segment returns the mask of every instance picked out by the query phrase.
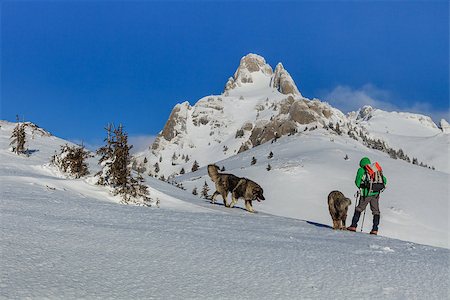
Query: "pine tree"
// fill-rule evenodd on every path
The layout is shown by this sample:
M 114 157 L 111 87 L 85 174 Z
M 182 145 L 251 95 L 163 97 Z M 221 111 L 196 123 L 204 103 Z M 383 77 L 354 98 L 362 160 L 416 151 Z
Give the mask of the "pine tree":
M 194 187 L 192 191 L 193 196 L 194 195 L 198 195 L 197 188 L 198 187 Z
M 159 164 L 157 161 L 154 165 L 154 171 L 155 173 L 159 173 L 160 169 Z
M 270 171 L 272 168 L 270 164 L 268 164 L 266 168 L 267 171 Z
M 147 157 L 144 157 L 144 161 L 143 161 L 145 165 L 148 161 L 147 158 Z
M 150 205 L 150 198 L 147 186 L 143 184 L 144 180 L 140 171 L 136 178 L 133 177 L 129 166 L 131 161 L 130 150 L 134 146 L 128 145 L 128 137 L 127 133 L 123 131 L 123 127 L 121 124 L 115 129 L 113 125 L 109 125 L 106 129 L 108 133 L 108 136 L 105 140 L 108 144 L 101 148 L 96 152 L 103 154 L 98 163 L 103 166 L 103 170 L 98 173 L 100 177 L 99 184 L 109 185 L 114 188 L 114 195 L 120 195 L 122 198 L 122 202 L 127 204 L 132 202 L 146 205 Z
M 344 160 L 348 160 L 349 158 L 347 154 L 346 154 L 344 158 Z
M 180 174 L 185 174 L 185 169 L 183 167 L 180 172 Z
M 257 159 L 253 156 L 252 158 L 251 165 L 255 165 L 257 161 Z
M 208 185 L 206 181 L 205 182 L 203 186 L 202 193 L 201 191 L 201 196 L 206 199 L 210 198 L 209 197 L 208 193 L 209 191 L 210 190 Z
M 273 158 L 273 152 L 271 151 L 268 156 L 268 160 L 269 159 Z
M 222 165 L 221 172 L 224 172 L 225 171 L 225 167 L 223 166 Z
M 51 162 L 56 166 L 62 171 L 70 175 L 75 178 L 80 178 L 84 176 L 90 174 L 87 166 L 86 159 L 93 156 L 87 151 L 86 152 L 84 145 L 78 146 L 70 146 L 68 144 L 61 146 L 60 154 L 55 154 L 52 158 Z
M 337 123 L 336 124 L 335 132 L 339 135 L 343 134 L 342 133 L 340 129 L 340 127 L 339 122 Z
M 25 123 L 23 123 L 19 122 L 19 118 L 20 117 L 16 116 L 18 122 L 14 129 L 13 128 L 12 134 L 10 138 L 13 141 L 9 142 L 12 147 L 12 152 L 13 152 L 19 155 L 25 153 L 26 134 L 25 131 Z
M 110 184 L 111 166 L 113 159 L 113 148 L 114 138 L 112 134 L 112 124 L 109 124 L 104 128 L 107 132 L 107 136 L 103 141 L 107 144 L 98 149 L 96 152 L 97 155 L 100 155 L 99 163 L 103 168 L 95 175 L 99 178 L 96 184 L 102 185 L 106 185 Z
M 199 169 L 199 165 L 197 161 L 195 160 L 191 169 L 192 172 L 194 172 L 198 170 Z
M 150 194 L 148 190 L 148 186 L 144 184 L 145 181 L 140 172 L 138 172 L 136 180 L 136 184 L 134 185 L 135 193 L 135 198 L 139 198 L 142 200 L 143 204 L 147 206 L 151 206 L 151 200 Z

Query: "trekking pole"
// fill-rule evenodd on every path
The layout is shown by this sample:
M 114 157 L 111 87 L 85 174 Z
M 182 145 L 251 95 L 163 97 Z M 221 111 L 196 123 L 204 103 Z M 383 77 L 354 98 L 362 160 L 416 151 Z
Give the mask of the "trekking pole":
M 358 190 L 354 195 L 356 202 L 355 200 L 355 204 L 354 215 L 356 211 L 356 207 L 359 205 L 360 199 L 360 190 Z
M 366 211 L 366 209 L 364 209 L 364 212 L 362 221 L 361 230 L 360 229 L 361 233 L 363 230 L 364 222 Z

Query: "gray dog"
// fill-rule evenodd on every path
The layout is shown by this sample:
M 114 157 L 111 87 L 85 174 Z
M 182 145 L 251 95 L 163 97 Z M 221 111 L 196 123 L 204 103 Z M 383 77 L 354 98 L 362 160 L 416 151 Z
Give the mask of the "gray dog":
M 351 204 L 351 199 L 347 198 L 339 191 L 332 191 L 328 196 L 328 205 L 330 214 L 333 221 L 333 229 L 339 229 L 344 230 L 346 229 L 345 224 L 346 221 L 348 208 Z
M 233 207 L 237 202 L 239 198 L 244 198 L 246 210 L 250 212 L 254 212 L 252 201 L 255 200 L 260 201 L 265 199 L 262 187 L 255 182 L 249 179 L 236 176 L 232 174 L 223 173 L 219 173 L 219 169 L 217 165 L 210 164 L 207 169 L 210 177 L 215 184 L 216 190 L 212 196 L 211 202 L 214 203 L 217 196 L 221 195 L 224 201 L 224 205 L 227 207 Z M 229 206 L 227 202 L 227 197 L 230 192 L 232 193 L 232 201 Z

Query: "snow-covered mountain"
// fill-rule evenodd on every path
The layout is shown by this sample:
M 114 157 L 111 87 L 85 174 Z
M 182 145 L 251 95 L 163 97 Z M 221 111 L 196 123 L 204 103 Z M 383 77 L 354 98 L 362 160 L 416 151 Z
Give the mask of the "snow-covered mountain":
M 449 173 L 450 169 L 446 153 L 449 145 L 449 137 L 445 119 L 439 129 L 429 117 L 408 113 L 386 112 L 368 107 L 364 107 L 345 116 L 341 111 L 318 99 L 311 100 L 303 97 L 294 81 L 282 64 L 278 63 L 274 71 L 261 55 L 249 54 L 242 58 L 234 76 L 229 78 L 222 95 L 213 95 L 202 98 L 193 105 L 186 102 L 175 105 L 164 127 L 149 150 L 137 155 L 137 162 L 142 165 L 145 157 L 146 161 L 145 167 L 148 173 L 156 177 L 174 177 L 181 173 L 190 171 L 195 160 L 201 166 L 223 160 L 244 151 L 284 136 L 297 135 L 301 140 L 303 132 L 324 128 L 346 135 L 352 136 L 361 142 L 367 144 L 366 139 L 381 140 L 386 153 L 401 150 L 411 161 L 415 158 L 418 163 Z
M 165 126 L 149 150 L 138 155 L 135 163 L 144 166 L 151 176 L 168 178 L 182 184 L 189 190 L 196 188 L 200 190 L 205 181 L 213 186 L 204 168 L 207 164 L 214 163 L 237 175 L 251 178 L 263 185 L 269 200 L 257 206 L 261 211 L 273 214 L 324 223 L 330 221 L 325 201 L 328 193 L 335 189 L 340 190 L 350 197 L 357 191 L 353 183 L 359 161 L 364 155 L 382 164 L 389 182 L 388 187 L 382 197 L 382 235 L 423 243 L 448 247 L 449 164 L 448 157 L 450 138 L 443 121 L 440 129 L 429 117 L 417 114 L 398 112 L 387 112 L 367 106 L 346 115 L 328 104 L 317 99 L 310 100 L 302 96 L 293 80 L 281 63 L 273 70 L 260 55 L 250 54 L 242 58 L 237 71 L 228 81 L 222 95 L 204 97 L 192 106 L 187 102 L 175 106 Z M 195 160 L 201 166 L 200 171 L 190 172 Z M 249 165 L 254 156 L 257 160 L 256 165 Z M 274 159 L 267 158 L 270 152 L 274 153 Z M 367 224 L 371 224 L 370 211 Z M 272 171 L 266 171 L 269 164 Z M 432 218 L 433 225 L 428 224 Z
M 352 138 L 334 136 L 325 130 L 307 132 L 301 145 L 297 136 L 280 138 L 274 145 L 273 170 L 268 173 L 264 168 L 267 161 L 264 145 L 250 149 L 223 162 L 235 172 L 263 181 L 267 199 L 262 205 L 254 204 L 259 213 L 251 214 L 238 207 L 231 209 L 216 205 L 157 179 L 145 176 L 152 197 L 160 199 L 161 208 L 120 205 L 105 187 L 95 185 L 92 175 L 78 179 L 67 178 L 48 163 L 55 151 L 68 142 L 30 124 L 26 129 L 28 157 L 11 152 L 9 144 L 14 123 L 0 121 L 0 286 L 0 299 L 39 298 L 178 299 L 276 299 L 317 298 L 350 299 L 373 298 L 408 299 L 445 299 L 448 295 L 449 250 L 384 237 L 330 230 L 330 219 L 319 225 L 313 215 L 318 211 L 326 211 L 324 195 L 318 193 L 316 202 L 314 185 L 328 189 L 333 181 L 337 185 L 345 182 L 345 177 L 354 171 L 355 157 L 368 150 Z M 397 228 L 401 234 L 403 227 L 423 228 L 413 234 L 425 243 L 443 245 L 443 236 L 437 229 L 442 226 L 443 207 L 441 192 L 434 190 L 448 175 L 395 160 L 394 166 L 386 166 L 392 185 L 384 194 L 382 207 L 385 213 L 381 233 Z M 409 185 L 412 192 L 402 195 L 395 184 L 400 173 L 410 173 L 422 180 L 421 186 Z M 262 213 L 271 209 L 289 215 L 289 210 L 304 210 L 310 217 L 301 220 Z M 193 186 L 203 179 L 194 178 L 206 174 L 202 169 L 181 179 Z M 91 174 L 97 171 L 97 157 L 88 161 Z M 251 154 L 259 158 L 254 167 L 237 167 L 248 165 Z M 411 198 L 412 193 L 426 194 L 429 188 L 427 199 Z M 385 155 L 372 150 L 375 159 L 386 159 Z M 284 197 L 274 198 L 280 189 L 286 189 Z M 350 156 L 348 161 L 343 160 L 344 150 Z M 293 201 L 291 184 L 296 187 Z M 331 173 L 338 181 L 328 179 Z M 422 217 L 416 218 L 421 209 Z

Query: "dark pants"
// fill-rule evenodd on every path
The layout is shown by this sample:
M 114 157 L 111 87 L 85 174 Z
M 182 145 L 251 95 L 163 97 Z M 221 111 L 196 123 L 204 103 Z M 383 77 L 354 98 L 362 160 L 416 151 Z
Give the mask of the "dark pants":
M 358 205 L 355 210 L 355 213 L 352 219 L 352 222 L 351 227 L 357 227 L 357 224 L 359 220 L 361 213 L 366 207 L 370 202 L 370 206 L 373 216 L 373 225 L 372 230 L 374 231 L 378 231 L 378 227 L 380 220 L 379 199 L 379 195 L 375 196 L 361 197 Z

